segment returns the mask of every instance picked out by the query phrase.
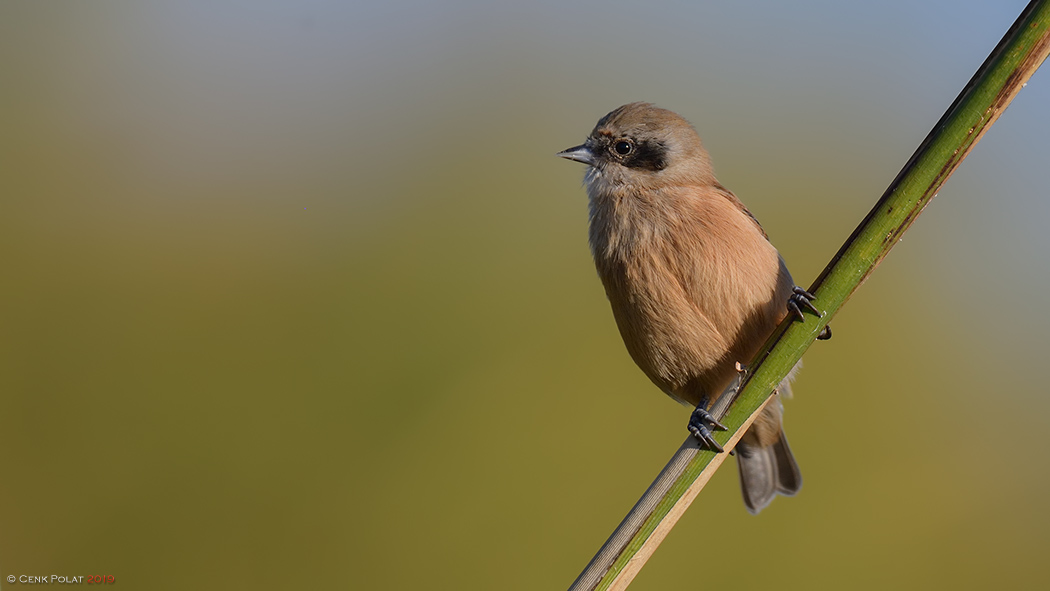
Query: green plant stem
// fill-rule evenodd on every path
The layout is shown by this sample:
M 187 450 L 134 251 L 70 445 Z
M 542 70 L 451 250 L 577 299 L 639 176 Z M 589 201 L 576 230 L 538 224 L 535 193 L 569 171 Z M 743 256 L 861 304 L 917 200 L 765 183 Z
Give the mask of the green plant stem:
M 776 330 L 750 365 L 748 374 L 735 400 L 722 396 L 713 412 L 729 428 L 715 437 L 729 452 L 779 384 L 839 309 L 874 270 L 983 135 L 1013 99 L 1050 52 L 1050 0 L 1032 0 L 913 155 L 890 186 L 809 289 L 823 313 L 819 318 L 808 314 L 805 322 L 795 322 L 790 315 Z M 699 450 L 692 438 L 687 440 L 572 586 L 569 591 L 625 589 L 727 455 Z

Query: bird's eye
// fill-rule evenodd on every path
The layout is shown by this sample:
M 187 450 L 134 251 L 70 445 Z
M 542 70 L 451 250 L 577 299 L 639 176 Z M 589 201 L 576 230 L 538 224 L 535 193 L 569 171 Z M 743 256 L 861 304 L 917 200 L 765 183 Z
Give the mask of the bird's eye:
M 630 141 L 624 140 L 620 140 L 615 143 L 613 147 L 616 153 L 622 156 L 629 154 L 633 150 L 633 146 Z

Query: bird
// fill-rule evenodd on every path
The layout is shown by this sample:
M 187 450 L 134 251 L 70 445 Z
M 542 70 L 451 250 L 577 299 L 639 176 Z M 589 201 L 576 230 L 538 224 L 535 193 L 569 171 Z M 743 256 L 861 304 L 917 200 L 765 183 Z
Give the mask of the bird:
M 627 352 L 650 380 L 672 399 L 695 408 L 688 427 L 703 448 L 723 452 L 711 431 L 725 429 L 709 411 L 712 404 L 739 386 L 742 364 L 749 362 L 777 326 L 789 313 L 804 320 L 803 309 L 820 314 L 812 302 L 814 296 L 795 284 L 784 261 L 757 220 L 733 193 L 717 182 L 709 156 L 693 126 L 680 115 L 643 101 L 618 107 L 600 119 L 584 143 L 556 154 L 588 166 L 583 179 L 589 201 L 589 246 Z M 794 496 L 802 486 L 801 474 L 784 433 L 780 396 L 790 397 L 790 375 L 777 388 L 778 395 L 765 407 L 735 447 L 744 504 L 749 512 L 756 515 L 778 495 Z

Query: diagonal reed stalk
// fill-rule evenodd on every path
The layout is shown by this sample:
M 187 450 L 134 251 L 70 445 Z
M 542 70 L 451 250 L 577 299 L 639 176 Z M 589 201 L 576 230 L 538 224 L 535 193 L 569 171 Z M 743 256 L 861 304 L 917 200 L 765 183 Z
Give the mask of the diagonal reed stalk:
M 749 366 L 750 370 L 734 401 L 723 395 L 712 412 L 729 428 L 715 437 L 729 452 L 770 398 L 774 390 L 848 298 L 874 270 L 983 135 L 1005 109 L 1050 52 L 1050 0 L 1032 0 L 874 206 L 809 289 L 816 297 L 815 304 L 825 312 L 819 319 L 808 315 L 805 322 L 793 322 L 790 315 L 774 332 Z M 625 589 L 728 454 L 700 450 L 690 436 L 571 587 L 570 591 L 614 590 Z

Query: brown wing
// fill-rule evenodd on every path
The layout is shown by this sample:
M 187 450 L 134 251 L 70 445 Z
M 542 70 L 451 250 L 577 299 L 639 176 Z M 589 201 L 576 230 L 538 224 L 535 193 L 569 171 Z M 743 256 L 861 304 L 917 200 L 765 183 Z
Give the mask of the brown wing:
M 714 187 L 723 195 L 738 209 L 751 219 L 764 237 L 769 240 L 768 236 L 757 219 L 734 194 L 719 183 L 715 182 Z

